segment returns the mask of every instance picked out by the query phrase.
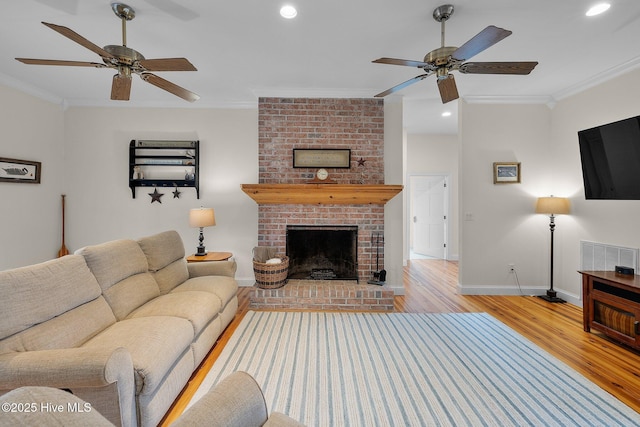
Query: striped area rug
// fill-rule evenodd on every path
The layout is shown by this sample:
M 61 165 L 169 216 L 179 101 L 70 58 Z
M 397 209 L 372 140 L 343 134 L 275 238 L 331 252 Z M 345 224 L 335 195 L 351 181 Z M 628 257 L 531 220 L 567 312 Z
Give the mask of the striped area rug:
M 640 415 L 534 344 L 486 313 L 424 314 L 402 314 L 278 312 L 257 312 L 249 311 L 230 340 L 193 398 L 191 404 L 227 375 L 238 370 L 249 372 L 262 387 L 269 410 L 282 412 L 309 426 L 625 426 L 640 425 Z

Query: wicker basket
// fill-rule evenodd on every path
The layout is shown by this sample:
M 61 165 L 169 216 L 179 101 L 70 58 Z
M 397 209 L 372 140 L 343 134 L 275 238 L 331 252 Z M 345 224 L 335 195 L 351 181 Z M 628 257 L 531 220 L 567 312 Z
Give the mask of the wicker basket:
M 270 264 L 259 262 L 254 259 L 253 262 L 253 266 L 256 282 L 256 286 L 263 289 L 272 289 L 279 288 L 285 285 L 287 281 L 289 258 L 286 256 L 277 256 L 283 261 L 278 264 Z

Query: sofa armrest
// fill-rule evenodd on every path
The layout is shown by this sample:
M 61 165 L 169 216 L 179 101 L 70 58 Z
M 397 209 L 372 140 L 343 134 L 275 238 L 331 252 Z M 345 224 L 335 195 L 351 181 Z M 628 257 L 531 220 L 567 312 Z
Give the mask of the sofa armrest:
M 264 425 L 264 427 L 304 427 L 304 424 L 300 423 L 292 418 L 284 414 L 277 412 L 273 412 L 269 417 L 268 421 Z
M 215 387 L 208 392 L 174 422 L 171 427 L 187 427 L 203 425 L 214 427 L 229 426 L 227 427 L 262 426 L 267 420 L 267 407 L 260 387 L 248 373 L 238 371 L 228 376 Z
M 65 349 L 44 350 L 8 353 L 0 355 L 0 377 L 2 381 L 0 389 L 10 390 L 25 386 L 44 386 L 71 390 L 73 394 L 92 404 L 94 408 L 116 425 L 136 425 L 134 370 L 130 353 L 124 348 L 111 349 L 93 348 L 71 348 Z
M 125 380 L 122 376 L 125 373 L 133 377 L 133 364 L 129 353 L 125 348 L 111 349 L 87 348 L 61 349 L 17 352 L 0 355 L 0 376 L 3 380 L 2 388 L 12 389 L 24 386 L 47 386 L 59 388 L 84 387 L 98 387 Z
M 238 371 L 231 374 L 209 391 L 174 422 L 171 427 L 187 427 L 205 425 L 212 427 L 256 427 L 266 425 L 282 427 L 305 427 L 285 414 L 275 413 L 269 419 L 265 400 L 261 389 L 253 377 L 245 372 Z
M 206 262 L 188 263 L 187 265 L 190 279 L 191 278 L 202 276 L 210 276 L 212 275 L 234 277 L 237 269 L 237 265 L 235 261 L 214 261 L 212 262 Z

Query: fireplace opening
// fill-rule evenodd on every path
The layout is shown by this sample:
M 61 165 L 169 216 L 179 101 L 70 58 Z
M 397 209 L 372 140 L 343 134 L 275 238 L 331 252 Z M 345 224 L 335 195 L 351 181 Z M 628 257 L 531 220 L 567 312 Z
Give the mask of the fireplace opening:
M 286 236 L 286 253 L 289 258 L 289 279 L 334 280 L 357 280 L 357 242 L 358 226 L 306 226 L 288 225 Z

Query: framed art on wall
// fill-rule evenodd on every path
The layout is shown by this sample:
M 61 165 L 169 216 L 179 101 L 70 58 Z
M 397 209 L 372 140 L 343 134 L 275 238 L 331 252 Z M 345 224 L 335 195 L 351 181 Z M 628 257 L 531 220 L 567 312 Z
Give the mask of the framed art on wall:
M 351 156 L 351 149 L 293 149 L 293 168 L 350 168 Z
M 493 162 L 493 180 L 494 184 L 511 183 L 521 183 L 521 166 L 520 162 Z
M 39 184 L 41 177 L 41 162 L 6 158 L 0 157 L 0 182 L 32 183 Z

